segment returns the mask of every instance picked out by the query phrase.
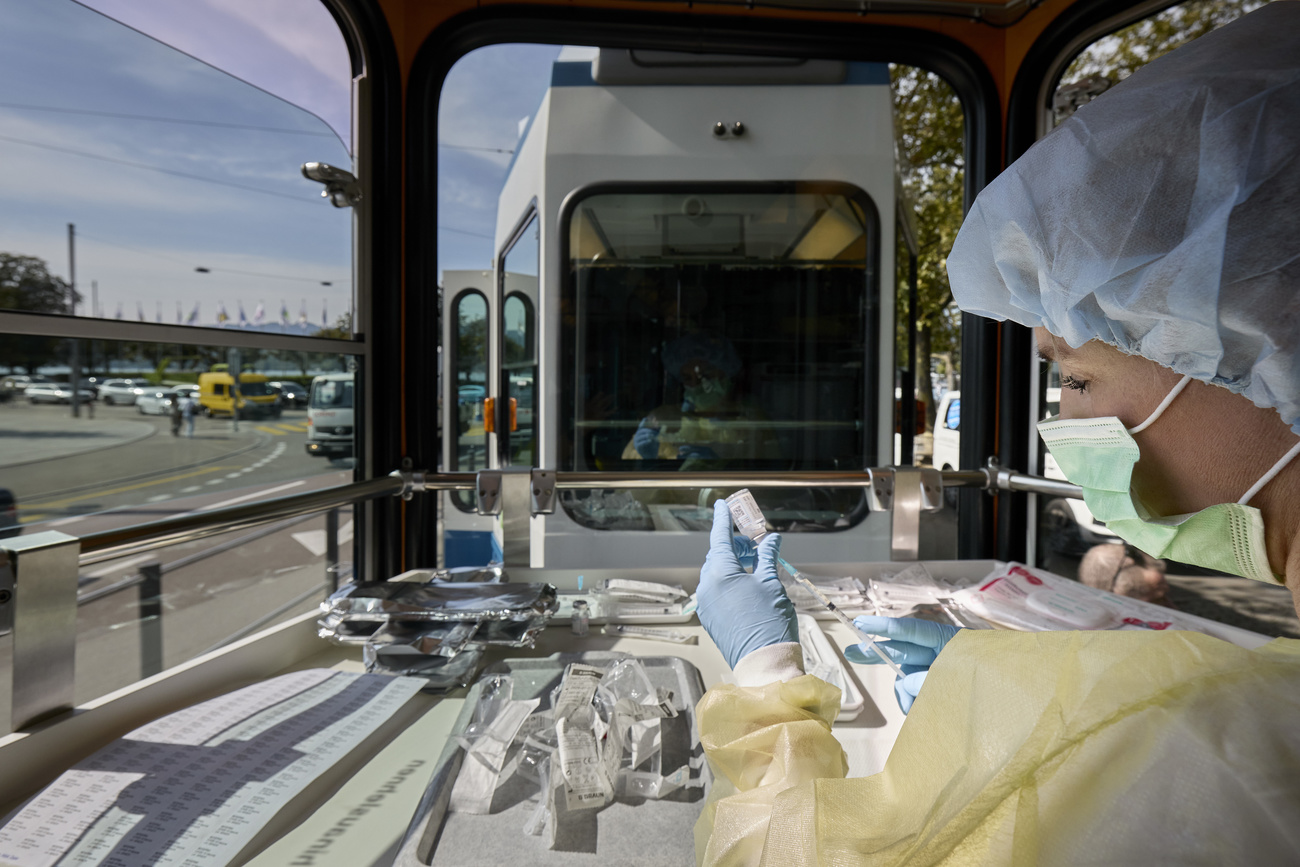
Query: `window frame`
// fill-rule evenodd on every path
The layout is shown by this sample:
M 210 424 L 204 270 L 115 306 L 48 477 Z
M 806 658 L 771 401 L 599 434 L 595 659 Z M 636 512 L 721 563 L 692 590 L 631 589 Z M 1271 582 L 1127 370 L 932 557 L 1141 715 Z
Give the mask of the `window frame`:
M 860 433 L 866 466 L 879 465 L 879 454 L 873 464 L 871 456 L 878 444 L 879 396 L 871 393 L 879 383 L 880 368 L 878 347 L 871 339 L 880 333 L 881 317 L 882 270 L 880 264 L 883 221 L 876 203 L 865 190 L 845 181 L 764 181 L 623 181 L 590 183 L 571 190 L 562 203 L 557 224 L 561 277 L 559 290 L 562 304 L 565 299 L 573 303 L 576 295 L 570 231 L 573 216 L 584 201 L 599 195 L 674 194 L 761 194 L 818 193 L 842 196 L 860 207 L 866 223 L 867 247 L 865 274 L 866 331 L 869 338 L 864 342 L 863 393 L 864 416 Z M 576 364 L 576 353 L 561 353 L 557 409 L 563 424 L 571 425 L 568 430 L 558 432 L 572 442 L 577 442 L 576 413 L 580 374 Z M 860 507 L 845 515 L 851 520 L 835 531 L 849 530 L 859 525 L 867 513 L 865 494 Z M 569 333 L 562 322 L 557 335 L 562 341 Z
M 438 223 L 438 108 L 444 82 L 455 63 L 473 50 L 491 45 L 514 43 L 572 45 L 817 58 L 906 64 L 921 67 L 944 78 L 962 103 L 964 125 L 965 205 L 1000 171 L 1003 138 L 1002 103 L 993 73 L 973 49 L 952 37 L 919 28 L 873 22 L 817 21 L 627 10 L 537 6 L 484 6 L 453 17 L 430 32 L 417 50 L 407 75 L 406 152 L 413 155 L 406 167 L 406 262 L 408 283 L 417 286 L 437 285 L 438 253 L 427 244 Z M 963 316 L 962 354 L 964 391 L 988 404 L 984 409 L 969 408 L 963 449 L 984 456 L 995 452 L 997 425 L 995 405 L 1001 360 L 999 323 Z M 975 491 L 966 491 L 958 518 L 958 555 L 964 558 L 991 558 L 995 548 L 995 501 Z M 437 515 L 428 514 L 407 532 L 409 538 L 437 539 Z M 430 319 L 407 322 L 408 333 L 427 332 Z M 428 372 L 407 372 L 418 383 Z

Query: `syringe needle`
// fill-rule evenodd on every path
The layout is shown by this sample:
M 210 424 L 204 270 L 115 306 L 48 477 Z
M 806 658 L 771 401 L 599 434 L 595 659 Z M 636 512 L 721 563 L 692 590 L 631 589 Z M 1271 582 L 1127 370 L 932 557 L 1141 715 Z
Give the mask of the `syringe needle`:
M 901 678 L 905 675 L 900 665 L 887 655 L 876 643 L 873 637 L 859 628 L 849 616 L 843 612 L 805 576 L 782 557 L 778 557 L 777 561 L 795 581 L 807 590 L 842 623 L 847 627 L 888 666 Z

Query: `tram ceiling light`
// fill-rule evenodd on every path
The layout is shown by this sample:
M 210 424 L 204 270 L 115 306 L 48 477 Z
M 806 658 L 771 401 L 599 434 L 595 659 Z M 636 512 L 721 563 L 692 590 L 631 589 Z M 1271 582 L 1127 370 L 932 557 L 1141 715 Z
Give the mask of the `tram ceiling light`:
M 360 185 L 357 179 L 351 172 L 320 162 L 308 162 L 303 164 L 301 170 L 304 177 L 326 185 L 321 197 L 327 197 L 336 208 L 354 207 L 362 197 Z

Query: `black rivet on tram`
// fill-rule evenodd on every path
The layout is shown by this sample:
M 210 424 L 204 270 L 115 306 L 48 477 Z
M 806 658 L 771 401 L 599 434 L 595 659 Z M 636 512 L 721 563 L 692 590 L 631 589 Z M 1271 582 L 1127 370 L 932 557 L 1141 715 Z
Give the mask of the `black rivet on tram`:
M 744 135 L 746 129 L 743 123 L 738 121 L 733 124 L 732 131 L 733 135 L 738 136 Z
M 719 121 L 713 126 L 713 132 L 715 136 L 720 137 L 727 135 L 727 127 L 723 122 Z

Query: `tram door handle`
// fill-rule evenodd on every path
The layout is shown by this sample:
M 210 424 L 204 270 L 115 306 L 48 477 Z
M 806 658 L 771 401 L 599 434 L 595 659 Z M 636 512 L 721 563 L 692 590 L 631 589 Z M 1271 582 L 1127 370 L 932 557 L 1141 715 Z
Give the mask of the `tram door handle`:
M 485 432 L 491 433 L 498 431 L 497 406 L 497 398 L 485 398 L 484 411 Z M 508 398 L 508 406 L 503 405 L 502 410 L 508 409 L 508 431 L 513 432 L 518 431 L 517 420 L 517 398 Z M 503 423 L 502 427 L 506 427 Z

